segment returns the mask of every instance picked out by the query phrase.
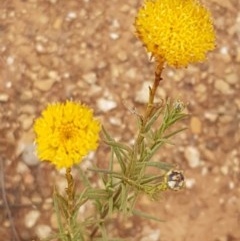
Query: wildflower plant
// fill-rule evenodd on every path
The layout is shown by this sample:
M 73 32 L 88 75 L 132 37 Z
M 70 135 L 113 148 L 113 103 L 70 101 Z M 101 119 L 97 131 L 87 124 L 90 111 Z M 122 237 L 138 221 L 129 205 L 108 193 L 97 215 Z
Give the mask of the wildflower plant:
M 159 200 L 163 192 L 167 190 L 181 190 L 184 186 L 184 176 L 183 171 L 179 170 L 172 164 L 155 160 L 154 156 L 163 145 L 171 143 L 170 139 L 185 128 L 178 129 L 174 128 L 176 123 L 188 116 L 184 111 L 185 105 L 180 101 L 163 100 L 159 103 L 155 103 L 155 96 L 162 79 L 162 71 L 166 65 L 178 68 L 187 66 L 191 63 L 205 60 L 207 52 L 214 49 L 215 43 L 215 37 L 210 14 L 207 9 L 195 0 L 146 0 L 143 6 L 139 10 L 135 21 L 136 35 L 142 42 L 155 61 L 155 71 L 153 83 L 149 88 L 149 97 L 144 114 L 135 113 L 138 125 L 138 130 L 136 134 L 134 144 L 130 145 L 115 140 L 114 138 L 94 116 L 92 111 L 86 106 L 74 101 L 67 101 L 63 103 L 50 104 L 42 113 L 41 117 L 36 120 L 34 127 L 36 135 L 37 154 L 40 160 L 45 160 L 54 164 L 58 168 L 66 168 L 66 175 L 67 185 L 65 194 L 61 194 L 55 189 L 53 199 L 59 227 L 59 233 L 53 237 L 63 241 L 108 240 L 117 240 L 109 237 L 106 227 L 106 222 L 116 211 L 124 216 L 135 215 L 159 221 L 158 218 L 136 209 L 136 203 L 140 195 L 147 195 L 153 200 Z M 88 169 L 89 172 L 94 172 L 102 181 L 102 187 L 95 187 L 79 164 L 89 151 L 95 150 L 98 144 L 100 128 L 103 135 L 103 142 L 110 147 L 111 153 L 107 169 L 95 166 Z M 79 208 L 89 201 L 95 204 L 95 213 L 88 217 L 82 222 L 78 221 Z M 84 188 L 81 193 L 76 193 L 72 173 L 72 168 L 78 169 Z M 155 175 L 149 172 L 149 167 L 156 169 Z M 115 168 L 117 164 L 120 168 Z

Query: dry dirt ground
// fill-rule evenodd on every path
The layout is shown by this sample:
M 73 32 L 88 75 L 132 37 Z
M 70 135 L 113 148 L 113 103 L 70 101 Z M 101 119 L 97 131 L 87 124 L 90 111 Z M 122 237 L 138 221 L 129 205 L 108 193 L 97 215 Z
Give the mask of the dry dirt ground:
M 146 89 L 153 79 L 153 66 L 148 60 L 145 50 L 134 35 L 133 23 L 136 12 L 143 0 L 1 0 L 0 5 L 0 173 L 0 241 L 21 240 L 38 240 L 54 230 L 56 223 L 52 210 L 51 198 L 53 185 L 57 184 L 62 191 L 65 187 L 64 176 L 47 163 L 39 163 L 33 153 L 34 134 L 32 129 L 33 121 L 49 102 L 62 101 L 71 98 L 90 105 L 109 131 L 115 138 L 131 143 L 136 129 L 135 118 L 125 105 L 135 107 L 139 111 L 143 110 L 147 93 Z M 240 241 L 240 131 L 240 0 L 204 0 L 205 4 L 213 12 L 217 37 L 217 49 L 208 55 L 208 62 L 177 70 L 169 68 L 164 69 L 164 79 L 158 93 L 159 98 L 179 98 L 188 103 L 187 110 L 191 117 L 183 123 L 190 128 L 173 139 L 175 146 L 166 146 L 156 157 L 163 161 L 174 163 L 186 173 L 186 189 L 179 192 L 165 192 L 160 202 L 152 202 L 146 196 L 140 200 L 139 207 L 165 220 L 162 224 L 133 217 L 128 222 L 116 221 L 111 227 L 112 233 L 128 240 L 155 241 Z M 83 163 L 83 168 L 90 166 L 92 161 L 101 167 L 106 166 L 107 150 L 102 143 L 92 160 Z

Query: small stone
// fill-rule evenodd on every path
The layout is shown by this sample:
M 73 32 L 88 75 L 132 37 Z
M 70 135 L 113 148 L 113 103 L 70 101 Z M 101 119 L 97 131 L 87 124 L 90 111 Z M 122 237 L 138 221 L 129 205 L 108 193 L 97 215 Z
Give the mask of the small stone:
M 234 84 L 240 83 L 240 78 L 238 74 L 236 73 L 231 73 L 227 75 L 226 76 L 225 78 L 227 83 L 235 85 Z
M 29 171 L 27 174 L 26 172 L 23 178 L 23 181 L 24 185 L 31 186 L 33 185 L 34 181 L 34 177 Z
M 12 88 L 12 82 L 11 81 L 7 81 L 5 85 L 6 88 L 8 89 Z
M 198 149 L 192 146 L 189 146 L 185 148 L 184 155 L 187 160 L 189 165 L 191 168 L 195 168 L 199 166 L 200 166 L 200 155 Z
M 135 99 L 134 99 L 137 103 L 146 104 L 148 102 L 149 94 L 149 87 L 150 85 L 151 87 L 152 83 L 151 81 L 147 81 L 143 82 L 141 89 L 137 91 L 135 95 Z
M 13 56 L 8 56 L 6 60 L 6 61 L 8 65 L 12 65 L 13 64 L 15 59 L 14 58 Z
M 44 239 L 46 238 L 51 234 L 52 230 L 49 226 L 41 224 L 42 225 L 37 225 L 37 227 L 35 229 L 36 235 L 39 237 L 37 238 Z
M 17 165 L 17 168 L 16 169 L 17 173 L 21 174 L 25 174 L 30 171 L 26 164 L 20 161 L 19 161 Z
M 137 72 L 136 68 L 130 68 L 130 69 L 126 71 L 126 75 L 128 78 L 135 79 L 136 77 Z
M 222 46 L 220 49 L 220 53 L 223 55 L 227 55 L 229 53 L 229 49 L 228 46 Z
M 46 50 L 45 49 L 43 45 L 39 43 L 37 43 L 35 47 L 36 51 L 39 53 L 45 53 Z
M 37 210 L 33 210 L 29 212 L 28 212 L 24 219 L 25 226 L 28 228 L 32 228 L 36 223 L 40 216 L 40 212 Z
M 221 173 L 224 175 L 228 175 L 229 170 L 228 166 L 224 165 L 226 166 L 222 166 L 220 169 Z
M 68 12 L 67 15 L 66 20 L 70 21 L 77 18 L 77 16 L 76 12 Z
M 125 51 L 119 51 L 117 54 L 118 59 L 121 61 L 126 61 L 127 59 L 127 55 Z
M 190 127 L 193 134 L 200 134 L 202 130 L 202 123 L 198 117 L 192 117 L 190 123 Z
M 236 118 L 232 115 L 224 115 L 219 117 L 219 122 L 223 124 L 228 124 L 234 120 L 232 119 Z
M 206 85 L 205 85 L 201 83 L 197 85 L 194 87 L 194 88 L 197 93 L 202 93 L 200 94 L 205 93 L 206 93 L 207 89 Z
M 85 81 L 89 84 L 95 84 L 97 80 L 97 78 L 96 73 L 92 72 L 88 73 L 83 75 L 84 82 Z
M 234 102 L 237 106 L 238 110 L 240 110 L 240 98 L 236 99 L 235 98 Z
M 193 178 L 189 178 L 185 179 L 185 182 L 186 188 L 191 189 L 192 189 L 195 184 L 196 184 L 196 180 Z
M 108 100 L 103 98 L 100 98 L 97 102 L 98 107 L 101 111 L 106 112 L 107 112 L 117 107 L 117 103 L 116 102 L 112 100 Z
M 9 100 L 9 96 L 6 94 L 1 94 L 0 92 L 0 102 L 7 102 Z
M 240 48 L 238 47 L 236 51 L 236 62 L 238 62 L 239 64 L 240 60 Z
M 23 92 L 22 92 L 20 97 L 22 101 L 30 101 L 31 100 L 33 96 L 33 92 L 29 90 L 23 90 Z
M 109 34 L 110 38 L 114 40 L 115 40 L 119 38 L 119 34 L 114 32 L 113 32 Z
M 55 20 L 53 24 L 53 28 L 57 30 L 61 29 L 62 27 L 63 19 L 60 17 L 59 17 L 56 19 Z
M 58 227 L 58 222 L 57 217 L 55 213 L 53 213 L 50 218 L 51 227 L 55 229 L 59 228 Z
M 109 122 L 113 125 L 117 126 L 121 126 L 122 124 L 121 120 L 118 118 L 114 117 L 110 117 L 109 120 Z
M 42 198 L 38 193 L 34 193 L 31 197 L 31 202 L 34 204 L 42 204 L 43 202 Z
M 40 24 L 45 25 L 49 22 L 49 17 L 46 15 L 40 15 L 39 17 L 38 15 L 38 20 Z
M 46 80 L 38 80 L 34 81 L 34 87 L 42 91 L 46 91 L 50 90 L 53 85 L 55 82 L 55 80 L 53 79 L 48 79 Z
M 219 91 L 220 93 L 228 95 L 228 94 L 232 94 L 233 92 L 230 87 L 228 83 L 221 79 L 219 79 L 215 81 L 214 85 L 215 89 Z
M 211 122 L 215 122 L 217 120 L 218 116 L 218 114 L 217 113 L 209 112 L 205 112 L 204 115 L 205 118 Z
M 227 184 L 229 185 L 229 189 L 232 190 L 235 188 L 235 183 L 231 181 Z
M 22 148 L 23 150 L 22 155 L 22 159 L 24 163 L 31 167 L 31 166 L 35 166 L 39 164 L 39 161 L 35 153 L 35 149 L 36 149 L 35 145 L 32 143 L 24 143 Z
M 103 69 L 103 68 L 107 67 L 107 63 L 105 61 L 101 60 L 97 63 L 97 68 L 99 69 Z
M 59 75 L 57 71 L 52 70 L 50 71 L 49 71 L 47 75 L 49 75 L 47 76 L 53 80 L 57 80 L 55 81 L 59 80 L 60 80 L 60 79 Z
M 143 236 L 140 240 L 143 241 L 158 241 L 160 237 L 160 230 L 150 230 L 152 231 L 148 234 Z
M 28 114 L 24 114 L 20 115 L 18 119 L 21 123 L 21 125 L 23 129 L 23 130 L 27 131 L 28 130 L 32 127 L 33 121 L 33 120 L 35 117 L 36 116 L 32 116 Z

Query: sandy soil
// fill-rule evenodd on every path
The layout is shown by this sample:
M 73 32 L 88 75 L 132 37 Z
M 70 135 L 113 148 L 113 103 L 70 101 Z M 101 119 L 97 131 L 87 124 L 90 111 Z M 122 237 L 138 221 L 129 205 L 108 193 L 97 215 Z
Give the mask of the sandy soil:
M 62 190 L 65 186 L 63 173 L 59 173 L 47 163 L 39 163 L 33 154 L 33 142 L 34 136 L 32 128 L 33 121 L 49 102 L 60 101 L 71 98 L 89 104 L 115 138 L 131 143 L 135 132 L 135 118 L 125 106 L 136 107 L 138 111 L 142 111 L 147 97 L 147 87 L 153 78 L 153 65 L 149 62 L 143 46 L 134 36 L 133 22 L 136 12 L 142 1 L 138 0 L 19 0 L 1 0 L 0 5 L 0 162 L 0 239 L 5 241 L 20 240 L 24 241 L 37 240 L 56 228 L 56 221 L 52 212 L 51 196 L 54 183 Z M 208 55 L 208 62 L 177 70 L 166 68 L 164 72 L 164 80 L 158 94 L 159 98 L 180 98 L 187 103 L 190 117 L 183 123 L 190 128 L 173 139 L 176 146 L 165 146 L 156 158 L 175 164 L 186 173 L 186 189 L 180 192 L 165 192 L 160 202 L 153 202 L 144 196 L 139 203 L 140 208 L 165 220 L 162 224 L 133 217 L 126 222 L 116 221 L 111 227 L 112 233 L 128 240 L 157 241 L 240 241 L 240 153 L 239 148 L 240 142 L 240 5 L 239 0 L 204 0 L 214 17 L 217 36 L 217 49 Z M 90 165 L 92 161 L 103 167 L 106 166 L 106 147 L 101 145 L 92 160 L 83 163 L 83 169 Z M 87 213 L 87 208 L 81 211 Z

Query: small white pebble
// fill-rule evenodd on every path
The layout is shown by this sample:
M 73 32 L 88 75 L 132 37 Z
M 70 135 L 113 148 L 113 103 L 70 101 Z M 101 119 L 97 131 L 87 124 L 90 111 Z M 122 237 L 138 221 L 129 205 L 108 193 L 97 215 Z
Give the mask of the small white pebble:
M 74 12 L 69 12 L 67 15 L 66 19 L 68 20 L 72 20 L 77 18 L 77 14 Z
M 9 100 L 9 96 L 6 94 L 2 93 L 2 95 L 0 92 L 0 102 L 7 102 Z
M 44 52 L 44 48 L 41 44 L 37 44 L 36 47 L 36 51 L 40 53 Z
M 121 27 L 120 26 L 119 21 L 116 19 L 115 18 L 112 22 L 112 27 L 117 28 Z
M 98 107 L 101 111 L 106 112 L 107 112 L 115 108 L 116 108 L 117 104 L 116 102 L 112 100 L 108 100 L 103 98 L 100 98 L 97 102 Z
M 66 71 L 63 75 L 64 78 L 68 79 L 70 77 L 70 73 L 67 72 Z
M 200 159 L 200 155 L 199 151 L 196 147 L 192 146 L 187 146 L 189 147 L 186 147 L 184 151 L 184 155 L 186 159 L 187 160 L 190 167 L 193 168 L 199 167 L 201 162 Z
M 28 212 L 24 219 L 24 223 L 27 228 L 32 228 L 36 223 L 40 216 L 40 212 L 36 210 L 31 210 L 33 211 Z
M 234 182 L 231 181 L 227 184 L 229 185 L 229 189 L 231 189 L 231 190 L 235 188 L 235 186 Z
M 223 55 L 227 55 L 228 53 L 228 47 L 226 46 L 222 46 L 224 47 L 220 48 L 220 53 Z
M 189 178 L 185 180 L 185 182 L 186 188 L 191 189 L 192 189 L 195 184 L 196 184 L 196 180 L 193 178 Z
M 168 78 L 169 77 L 171 77 L 175 76 L 175 72 L 171 70 L 170 69 L 167 73 Z
M 205 166 L 204 166 L 201 171 L 202 176 L 206 176 L 208 173 L 208 168 Z
M 7 15 L 11 18 L 14 18 L 15 17 L 15 13 L 16 12 L 12 11 Z
M 117 33 L 111 33 L 109 34 L 111 39 L 115 40 L 119 38 L 119 34 Z
M 6 82 L 5 86 L 7 87 L 5 88 L 9 88 L 8 89 L 12 87 L 12 83 L 13 82 L 10 81 Z
M 52 231 L 52 230 L 49 226 L 41 224 L 42 225 L 38 225 L 35 229 L 36 235 L 37 233 L 38 238 L 43 239 L 47 238 L 50 234 Z
M 8 65 L 12 65 L 14 62 L 14 57 L 12 56 L 8 56 L 7 59 L 7 63 Z

